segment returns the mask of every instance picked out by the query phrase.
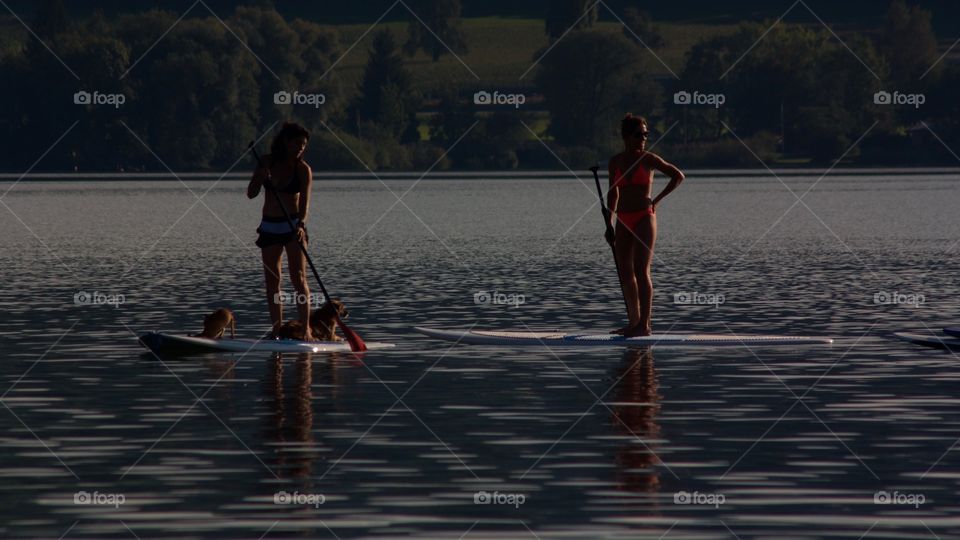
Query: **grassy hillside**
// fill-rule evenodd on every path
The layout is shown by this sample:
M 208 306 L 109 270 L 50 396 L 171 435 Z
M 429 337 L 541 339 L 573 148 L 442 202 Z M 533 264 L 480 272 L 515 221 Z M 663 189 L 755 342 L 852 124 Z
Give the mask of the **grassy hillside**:
M 427 90 L 448 83 L 480 87 L 532 87 L 535 70 L 520 78 L 531 66 L 541 50 L 548 45 L 542 20 L 530 19 L 477 18 L 463 20 L 463 27 L 470 50 L 460 58 L 481 79 L 477 80 L 456 58 L 446 55 L 436 62 L 422 53 L 406 61 L 420 89 Z M 405 39 L 407 23 L 383 23 L 365 35 L 370 25 L 348 25 L 335 27 L 340 33 L 345 50 L 364 36 L 338 65 L 338 72 L 349 85 L 355 86 L 359 82 L 375 32 L 383 28 L 390 28 L 401 41 Z M 655 51 L 672 70 L 679 73 L 682 68 L 685 53 L 700 39 L 733 32 L 736 25 L 674 24 L 662 24 L 658 26 L 666 41 L 666 45 Z M 665 75 L 669 72 L 647 52 L 642 53 L 648 57 L 652 75 Z M 613 33 L 623 32 L 620 23 L 599 23 L 596 28 Z
M 17 54 L 21 50 L 27 34 L 26 30 L 18 23 L 11 18 L 0 18 L 0 61 L 6 56 Z

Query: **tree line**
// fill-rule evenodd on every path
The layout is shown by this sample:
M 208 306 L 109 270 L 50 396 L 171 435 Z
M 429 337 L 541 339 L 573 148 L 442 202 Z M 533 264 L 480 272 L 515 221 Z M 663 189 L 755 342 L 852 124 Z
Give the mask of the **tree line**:
M 960 148 L 956 91 L 960 85 L 960 68 L 940 57 L 929 11 L 892 0 L 882 27 L 868 33 L 842 32 L 842 38 L 821 25 L 743 23 L 732 33 L 701 40 L 688 51 L 683 69 L 666 76 L 654 53 L 667 42 L 649 14 L 631 7 L 619 13 L 624 27 L 618 34 L 599 28 L 600 6 L 588 0 L 551 1 L 542 26 L 551 43 L 534 57 L 540 59 L 525 93 L 542 96 L 542 103 L 515 107 L 485 106 L 474 101 L 477 84 L 436 80 L 427 92 L 413 80 L 410 57 L 421 53 L 432 61 L 471 50 L 459 0 L 409 0 L 413 13 L 404 33 L 375 30 L 358 87 L 348 87 L 336 69 L 348 48 L 334 26 L 282 16 L 269 1 L 242 4 L 226 17 L 179 18 L 177 13 L 157 9 L 111 16 L 99 12 L 79 21 L 68 16 L 61 0 L 48 0 L 30 24 L 35 36 L 0 43 L 0 95 L 8 106 L 0 110 L 0 126 L 7 142 L 0 150 L 5 169 L 21 172 L 39 160 L 35 170 L 224 170 L 236 164 L 248 143 L 281 121 L 297 120 L 313 132 L 309 159 L 319 169 L 424 169 L 428 167 L 466 169 L 556 168 L 588 165 L 619 148 L 618 120 L 627 112 L 647 115 L 659 147 L 683 165 L 745 166 L 765 162 L 829 163 L 840 158 L 864 165 L 956 162 L 951 148 Z

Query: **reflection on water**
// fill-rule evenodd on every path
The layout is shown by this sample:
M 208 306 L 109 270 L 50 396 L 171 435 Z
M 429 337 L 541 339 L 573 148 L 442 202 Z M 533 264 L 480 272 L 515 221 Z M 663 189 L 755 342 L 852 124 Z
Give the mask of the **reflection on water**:
M 652 349 L 633 349 L 626 352 L 616 375 L 617 382 L 614 392 L 616 401 L 610 405 L 615 426 L 622 433 L 635 439 L 617 451 L 618 482 L 620 489 L 631 492 L 656 494 L 660 486 L 658 465 L 660 461 L 656 453 L 659 445 L 660 428 L 657 422 L 657 415 L 660 410 L 657 379 Z
M 421 181 L 405 199 L 406 209 L 377 182 L 318 182 L 311 248 L 327 286 L 351 308 L 351 325 L 368 340 L 396 342 L 397 349 L 366 354 L 273 355 L 256 353 L 157 358 L 136 348 L 135 335 L 147 331 L 195 331 L 212 308 L 229 306 L 237 316 L 241 336 L 259 336 L 268 325 L 254 235 L 257 206 L 244 200 L 242 183 L 218 183 L 200 204 L 180 184 L 155 182 L 20 183 L 3 199 L 41 241 L 8 211 L 2 213 L 0 354 L 0 537 L 140 537 L 695 538 L 960 537 L 957 398 L 960 364 L 956 355 L 911 347 L 885 338 L 892 329 L 934 330 L 959 321 L 956 237 L 960 196 L 949 175 L 826 177 L 806 198 L 794 209 L 770 228 L 796 200 L 778 182 L 764 177 L 691 178 L 660 210 L 655 330 L 833 335 L 834 347 L 729 349 L 563 350 L 472 347 L 420 338 L 411 326 L 606 330 L 623 324 L 609 249 L 601 240 L 594 191 L 574 180 Z M 723 294 L 725 303 L 707 306 L 675 304 L 676 293 Z M 482 291 L 525 296 L 521 307 L 475 303 Z M 76 303 L 79 291 L 124 295 L 117 306 Z M 900 305 L 874 301 L 882 292 L 924 297 L 924 303 Z M 784 178 L 798 194 L 815 183 L 819 175 Z M 201 194 L 213 180 L 188 182 Z M 400 193 L 414 182 L 390 180 Z
M 277 449 L 276 454 L 270 462 L 272 469 L 282 478 L 290 478 L 303 484 L 304 489 L 309 488 L 313 462 L 317 457 L 317 449 L 312 435 L 313 421 L 312 393 L 313 361 L 307 353 L 296 358 L 285 378 L 283 354 L 276 354 L 269 361 L 264 386 L 265 401 L 272 405 L 274 413 L 269 419 L 264 431 L 264 440 L 275 444 Z

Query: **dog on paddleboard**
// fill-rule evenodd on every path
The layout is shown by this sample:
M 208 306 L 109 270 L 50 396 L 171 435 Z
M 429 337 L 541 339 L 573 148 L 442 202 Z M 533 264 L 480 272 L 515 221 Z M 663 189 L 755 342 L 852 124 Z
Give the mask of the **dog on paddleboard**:
M 337 314 L 342 321 L 349 316 L 349 312 L 344 304 L 340 300 L 332 299 L 322 306 L 312 311 L 310 317 L 310 327 L 313 338 L 317 341 L 343 341 L 336 333 L 338 327 Z M 283 323 L 278 332 L 278 338 L 283 339 L 302 340 L 304 335 L 302 323 L 296 320 Z
M 221 308 L 204 317 L 203 330 L 201 333 L 196 335 L 196 337 L 202 337 L 212 339 L 221 339 L 226 329 L 229 328 L 230 332 L 230 338 L 234 340 L 236 329 L 236 320 L 232 311 L 227 308 Z

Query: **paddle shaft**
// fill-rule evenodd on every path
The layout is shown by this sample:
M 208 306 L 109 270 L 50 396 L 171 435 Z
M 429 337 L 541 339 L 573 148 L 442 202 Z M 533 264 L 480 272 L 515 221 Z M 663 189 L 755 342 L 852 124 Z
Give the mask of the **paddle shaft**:
M 599 177 L 597 165 L 590 168 L 594 176 L 597 191 L 605 226 L 606 234 L 611 236 L 615 235 L 613 226 L 611 224 L 611 212 L 605 203 Z M 617 273 L 618 281 L 621 287 L 621 293 L 623 289 L 619 263 L 616 254 L 615 246 L 611 244 L 611 249 Z M 629 313 L 629 309 L 626 298 L 624 297 L 624 303 Z
M 339 313 L 334 311 L 335 318 L 337 322 L 342 328 L 353 351 L 361 351 L 366 349 L 365 345 L 358 335 L 346 326 L 341 319 Z M 326 302 L 330 303 L 331 299 L 308 252 L 301 239 L 298 238 L 298 245 L 306 260 L 324 296 Z M 288 211 L 278 193 L 272 185 L 269 175 L 269 169 L 266 169 L 268 175 L 265 179 L 265 189 L 273 193 L 276 201 L 280 207 L 292 231 L 296 234 L 296 227 L 293 222 Z M 261 168 L 265 168 L 263 163 L 256 149 L 251 141 L 249 146 L 258 164 Z

